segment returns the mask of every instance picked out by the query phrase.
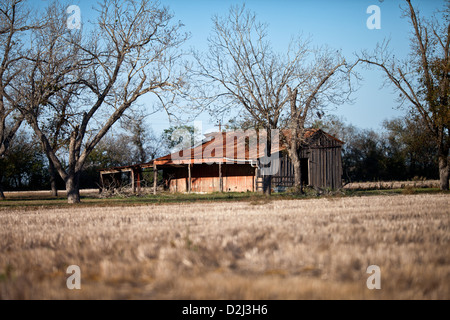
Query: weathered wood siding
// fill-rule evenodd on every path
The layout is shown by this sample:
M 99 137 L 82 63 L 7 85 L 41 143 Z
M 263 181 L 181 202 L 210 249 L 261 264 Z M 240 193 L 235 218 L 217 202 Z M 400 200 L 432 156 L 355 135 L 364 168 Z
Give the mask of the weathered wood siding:
M 302 157 L 309 159 L 309 169 L 310 185 L 322 188 L 326 188 L 337 189 L 342 187 L 342 145 L 337 141 L 328 137 L 327 135 L 322 134 L 317 136 L 314 140 L 310 142 L 307 149 L 302 150 Z
M 249 164 L 222 164 L 223 192 L 239 192 L 254 191 L 254 185 L 255 169 Z M 219 164 L 210 165 L 206 164 L 196 164 L 191 167 L 191 192 L 220 192 Z M 164 178 L 167 189 L 172 192 L 188 192 L 188 171 L 187 166 L 164 169 Z
M 342 166 L 341 147 L 331 147 L 329 148 L 313 148 L 304 151 L 307 155 L 309 165 L 309 185 L 324 188 L 339 189 L 342 185 Z
M 272 186 L 275 187 L 292 187 L 294 183 L 294 168 L 287 154 L 280 152 L 279 156 L 280 166 L 279 170 L 277 174 L 273 176 L 272 181 Z
M 308 169 L 308 178 L 307 185 L 323 188 L 339 189 L 342 185 L 342 147 L 340 143 L 325 134 L 320 134 L 310 141 L 308 146 L 304 146 L 301 150 L 300 155 L 300 159 L 307 159 Z M 291 161 L 285 152 L 281 152 L 279 156 L 280 158 L 280 169 L 277 174 L 273 176 L 272 183 L 272 188 L 281 187 L 292 187 L 294 184 L 294 169 Z M 258 181 L 261 181 L 260 175 L 258 174 Z M 260 182 L 257 186 L 261 186 Z

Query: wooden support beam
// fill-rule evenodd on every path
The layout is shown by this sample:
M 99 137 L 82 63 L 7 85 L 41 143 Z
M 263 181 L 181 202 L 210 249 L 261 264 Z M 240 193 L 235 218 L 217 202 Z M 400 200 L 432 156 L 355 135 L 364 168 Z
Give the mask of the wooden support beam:
M 134 169 L 128 168 L 122 168 L 124 169 L 119 169 L 103 170 L 99 171 L 103 174 L 115 174 L 125 172 L 130 172 Z
M 153 165 L 154 180 L 153 183 L 153 194 L 156 195 L 157 193 L 157 181 L 158 175 L 157 166 L 155 162 Z
M 137 170 L 137 192 L 140 196 L 141 192 L 141 184 L 142 174 L 142 170 L 143 169 L 139 168 Z
M 257 167 L 253 168 L 255 169 L 254 171 L 253 188 L 253 192 L 256 192 L 257 190 L 257 172 L 258 168 Z
M 101 182 L 100 189 L 100 193 L 102 193 L 103 192 L 105 188 L 103 174 L 104 173 L 100 172 L 100 184 Z
M 191 168 L 191 164 L 189 164 L 188 167 L 188 193 L 191 193 L 192 187 L 192 183 Z
M 219 191 L 222 192 L 223 192 L 223 182 L 222 167 L 222 163 L 219 163 Z
M 134 193 L 136 192 L 135 177 L 135 170 L 133 170 L 135 169 L 131 170 L 131 180 L 132 192 Z

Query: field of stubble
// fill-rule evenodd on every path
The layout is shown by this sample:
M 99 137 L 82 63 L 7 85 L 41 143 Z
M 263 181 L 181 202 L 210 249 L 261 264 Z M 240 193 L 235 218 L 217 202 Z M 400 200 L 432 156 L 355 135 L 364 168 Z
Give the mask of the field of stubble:
M 255 202 L 210 203 L 130 207 L 53 209 L 0 211 L 0 299 L 381 299 L 450 299 L 450 196 L 443 194 L 429 195 L 406 195 Z M 81 290 L 69 290 L 66 286 L 68 265 L 78 265 L 81 270 Z M 378 265 L 381 270 L 381 290 L 369 290 L 365 284 L 370 275 L 365 272 L 369 265 Z

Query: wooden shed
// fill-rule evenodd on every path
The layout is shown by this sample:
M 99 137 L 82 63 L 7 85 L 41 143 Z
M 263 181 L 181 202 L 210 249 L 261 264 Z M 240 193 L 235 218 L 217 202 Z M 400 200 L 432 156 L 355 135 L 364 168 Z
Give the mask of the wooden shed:
M 312 186 L 321 188 L 338 189 L 342 187 L 343 180 L 342 155 L 342 147 L 344 142 L 325 132 L 319 129 L 310 129 L 305 132 L 305 142 L 300 150 L 301 174 L 302 184 L 306 186 Z M 273 176 L 272 185 L 281 189 L 294 186 L 294 168 L 286 152 L 282 151 L 280 155 L 280 169 L 278 173 Z
M 267 172 L 262 164 L 265 144 L 259 142 L 255 148 L 249 141 L 251 137 L 247 134 L 232 132 L 224 132 L 220 133 L 210 133 L 202 143 L 190 148 L 158 158 L 148 163 L 126 167 L 105 169 L 101 171 L 101 175 L 112 173 L 116 175 L 126 171 L 131 172 L 133 189 L 140 188 L 140 172 L 146 168 L 153 168 L 155 178 L 158 171 L 162 171 L 164 185 L 164 189 L 173 192 L 197 192 L 201 193 L 218 192 L 231 192 L 262 191 L 262 178 Z M 341 150 L 343 142 L 319 129 L 310 129 L 305 132 L 305 142 L 300 151 L 303 184 L 322 188 L 339 189 L 342 185 L 342 163 Z M 294 173 L 292 164 L 283 145 L 279 143 L 272 143 L 272 182 L 272 190 L 281 191 L 294 185 Z

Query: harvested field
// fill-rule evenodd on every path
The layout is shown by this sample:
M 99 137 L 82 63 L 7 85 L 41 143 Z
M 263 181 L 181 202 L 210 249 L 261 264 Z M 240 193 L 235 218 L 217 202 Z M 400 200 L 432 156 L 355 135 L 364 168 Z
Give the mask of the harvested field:
M 25 199 L 30 198 L 34 199 L 43 198 L 47 198 L 52 197 L 51 195 L 51 191 L 47 190 L 44 190 L 40 191 L 8 191 L 4 192 L 4 193 L 8 199 Z M 100 193 L 98 189 L 83 189 L 81 190 L 80 191 L 80 195 L 83 196 L 96 196 Z M 66 190 L 58 190 L 58 195 L 64 197 L 68 196 L 67 195 Z
M 418 180 L 416 181 L 391 181 L 369 182 L 361 182 L 349 183 L 344 186 L 344 190 L 362 189 L 366 190 L 375 189 L 381 190 L 384 189 L 390 189 L 413 188 L 440 188 L 440 180 Z
M 450 299 L 450 196 L 446 194 L 326 198 L 321 199 L 187 204 L 153 205 L 130 207 L 82 207 L 29 210 L 16 209 L 0 211 L 0 299 L 381 299 Z M 81 290 L 69 290 L 66 286 L 68 265 L 78 265 L 81 270 Z M 369 265 L 378 265 L 381 270 L 381 290 L 369 290 L 365 284 L 370 275 L 365 272 Z

